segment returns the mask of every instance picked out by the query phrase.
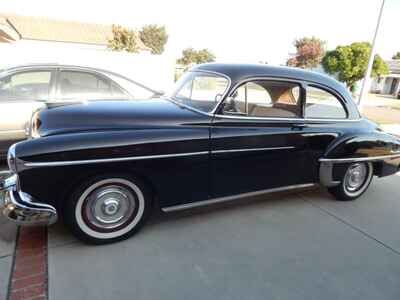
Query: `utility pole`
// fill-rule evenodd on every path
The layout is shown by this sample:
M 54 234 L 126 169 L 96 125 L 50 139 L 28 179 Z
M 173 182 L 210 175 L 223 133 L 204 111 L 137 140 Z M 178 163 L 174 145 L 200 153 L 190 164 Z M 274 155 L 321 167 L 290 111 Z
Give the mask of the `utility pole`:
M 386 0 L 382 0 L 382 2 L 378 19 L 371 48 L 371 50 L 368 65 L 363 82 L 361 89 L 361 90 L 358 101 L 358 105 L 361 109 L 362 103 L 362 102 L 367 96 L 370 89 L 371 77 L 370 79 L 371 74 L 376 51 L 375 48 L 376 41 L 380 25 L 384 7 L 385 3 Z

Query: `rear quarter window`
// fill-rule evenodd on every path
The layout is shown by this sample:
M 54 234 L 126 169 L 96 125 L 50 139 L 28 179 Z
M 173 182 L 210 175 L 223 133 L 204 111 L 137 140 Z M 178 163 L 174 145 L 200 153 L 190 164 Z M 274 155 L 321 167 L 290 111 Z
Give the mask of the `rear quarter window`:
M 333 94 L 323 89 L 317 87 L 309 86 L 306 89 L 306 96 L 305 117 L 308 118 L 345 119 L 347 118 L 347 113 L 341 101 Z

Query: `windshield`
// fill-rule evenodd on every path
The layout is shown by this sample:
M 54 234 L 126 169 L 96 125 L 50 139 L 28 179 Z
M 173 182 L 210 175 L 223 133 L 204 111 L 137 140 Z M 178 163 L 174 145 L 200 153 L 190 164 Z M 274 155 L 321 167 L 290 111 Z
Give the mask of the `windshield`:
M 229 83 L 228 79 L 220 75 L 204 72 L 188 72 L 181 77 L 176 84 L 177 87 L 171 96 L 172 99 L 180 103 L 205 112 L 211 112 L 216 106 L 221 99 L 228 87 Z

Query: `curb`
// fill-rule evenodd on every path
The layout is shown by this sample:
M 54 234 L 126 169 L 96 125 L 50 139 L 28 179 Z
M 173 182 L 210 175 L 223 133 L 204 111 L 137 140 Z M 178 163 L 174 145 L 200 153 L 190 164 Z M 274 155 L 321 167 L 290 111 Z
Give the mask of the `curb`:
M 48 266 L 47 243 L 47 231 L 46 227 L 19 227 L 10 277 L 8 293 L 8 300 L 48 300 Z

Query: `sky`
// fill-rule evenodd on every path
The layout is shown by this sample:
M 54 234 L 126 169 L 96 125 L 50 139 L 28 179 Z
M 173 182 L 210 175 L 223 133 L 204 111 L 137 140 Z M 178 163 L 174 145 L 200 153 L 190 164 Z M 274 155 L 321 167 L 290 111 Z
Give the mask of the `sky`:
M 326 41 L 327 50 L 333 49 L 338 45 L 345 45 L 357 41 L 372 41 L 380 7 L 382 0 L 250 0 L 243 1 L 230 0 L 163 0 L 126 1 L 122 0 L 104 1 L 80 0 L 56 1 L 52 0 L 0 0 L 0 13 L 12 13 L 33 16 L 43 16 L 59 19 L 106 24 L 119 24 L 133 28 L 139 28 L 145 24 L 156 24 L 165 25 L 169 34 L 165 55 L 178 58 L 184 48 L 191 47 L 200 49 L 209 48 L 221 62 L 266 62 L 277 65 L 285 63 L 290 54 L 295 52 L 293 45 L 294 39 L 306 36 L 315 36 Z M 385 59 L 390 59 L 395 52 L 400 51 L 400 0 L 387 0 L 377 42 L 377 52 Z

